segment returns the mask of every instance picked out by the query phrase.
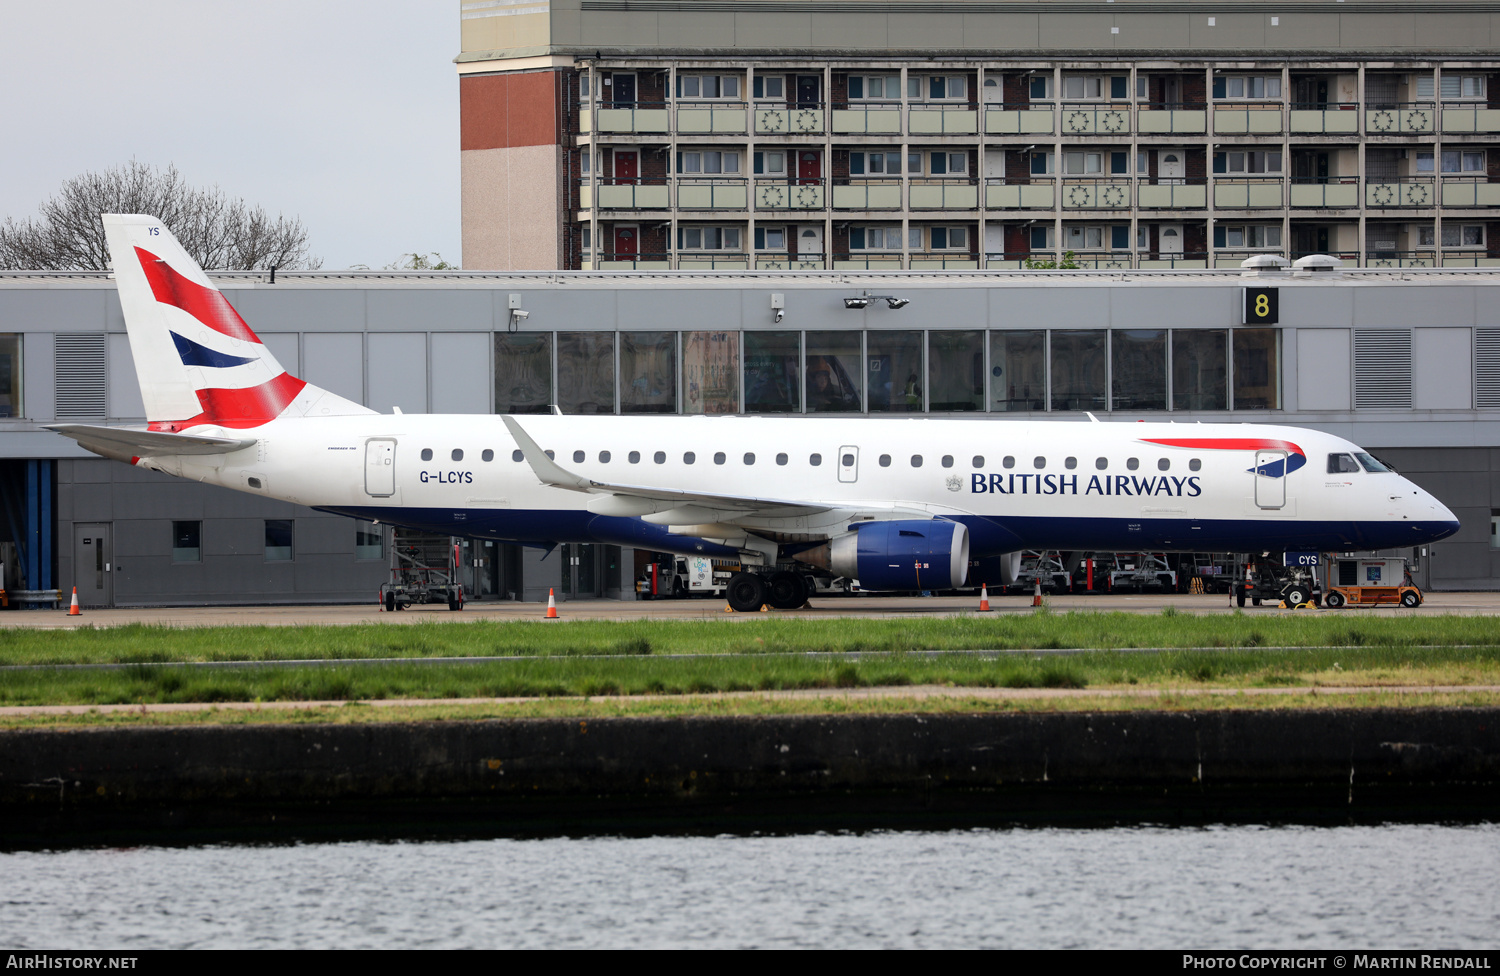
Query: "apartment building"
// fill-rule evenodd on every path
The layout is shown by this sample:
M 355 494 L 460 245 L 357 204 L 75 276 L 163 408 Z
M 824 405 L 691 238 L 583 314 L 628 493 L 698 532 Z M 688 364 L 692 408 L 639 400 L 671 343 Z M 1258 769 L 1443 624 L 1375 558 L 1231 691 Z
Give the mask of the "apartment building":
M 1351 267 L 1470 267 L 1500 264 L 1500 4 L 1479 2 L 1099 3 L 902 0 L 719 3 L 714 0 L 488 0 L 460 4 L 464 265 L 476 269 L 691 270 L 985 270 L 1068 265 L 1101 269 L 1231 268 L 1256 255 L 1332 254 Z

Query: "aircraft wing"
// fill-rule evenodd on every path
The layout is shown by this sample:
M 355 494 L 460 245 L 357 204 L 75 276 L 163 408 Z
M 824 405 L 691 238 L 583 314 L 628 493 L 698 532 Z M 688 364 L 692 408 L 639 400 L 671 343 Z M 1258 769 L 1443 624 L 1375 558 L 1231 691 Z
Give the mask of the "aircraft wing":
M 120 459 L 155 456 L 228 454 L 252 446 L 257 442 L 255 438 L 240 439 L 145 430 L 136 428 L 99 426 L 76 424 L 54 424 L 43 427 L 75 440 L 84 448 L 102 456 Z

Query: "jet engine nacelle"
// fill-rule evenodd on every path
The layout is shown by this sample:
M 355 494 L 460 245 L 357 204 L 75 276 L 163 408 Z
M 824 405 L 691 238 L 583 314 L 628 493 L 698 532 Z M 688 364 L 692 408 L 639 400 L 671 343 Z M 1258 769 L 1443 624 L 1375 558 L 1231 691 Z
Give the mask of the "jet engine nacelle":
M 857 579 L 862 588 L 876 590 L 948 589 L 964 586 L 969 560 L 968 529 L 962 523 L 936 520 L 902 520 L 869 522 L 833 541 L 830 547 L 830 568 L 836 575 Z
M 1008 586 L 1016 582 L 1020 576 L 1022 551 L 1016 551 L 996 556 L 981 557 L 975 560 L 968 576 L 977 583 L 995 583 L 1001 586 Z

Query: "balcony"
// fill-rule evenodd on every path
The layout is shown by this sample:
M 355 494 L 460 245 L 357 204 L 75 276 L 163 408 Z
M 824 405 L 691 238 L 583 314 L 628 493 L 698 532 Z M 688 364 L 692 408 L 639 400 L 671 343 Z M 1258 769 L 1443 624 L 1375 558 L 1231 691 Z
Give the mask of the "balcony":
M 1289 113 L 1289 132 L 1297 134 L 1357 135 L 1359 122 L 1358 103 L 1338 103 L 1333 107 L 1327 104 L 1292 104 Z
M 990 178 L 985 181 L 985 207 L 994 210 L 1022 210 L 1031 209 L 1050 210 L 1054 208 L 1056 199 L 1054 180 L 1049 177 L 1032 177 L 1013 181 L 1001 178 Z
M 819 253 L 793 255 L 789 254 L 765 255 L 757 255 L 755 259 L 755 270 L 788 271 L 819 271 L 825 269 L 824 255 Z
M 957 106 L 917 104 L 910 106 L 908 112 L 908 132 L 913 135 L 972 135 L 977 133 L 978 114 L 976 109 L 966 106 Z
M 1432 177 L 1404 177 L 1395 179 L 1367 180 L 1365 184 L 1365 207 L 1370 208 L 1431 207 L 1436 205 L 1437 194 Z
M 880 104 L 842 103 L 835 105 L 832 111 L 832 132 L 842 134 L 897 135 L 901 133 L 901 107 L 897 104 Z
M 902 270 L 904 260 L 900 254 L 888 253 L 834 253 L 833 258 L 833 270 L 862 270 L 885 271 Z
M 1110 177 L 1088 178 L 1066 177 L 1060 191 L 1062 210 L 1127 210 L 1132 206 L 1132 181 L 1127 177 Z
M 1490 182 L 1487 177 L 1463 178 L 1444 177 L 1442 181 L 1441 194 L 1441 202 L 1443 207 L 1500 208 L 1500 183 Z
M 1207 268 L 1207 252 L 1186 252 L 1180 254 L 1158 253 L 1154 256 L 1147 254 L 1139 254 L 1136 266 L 1142 270 L 1194 270 Z
M 580 114 L 580 133 L 666 133 L 670 131 L 670 112 L 666 102 L 654 103 L 614 104 L 602 102 L 598 112 L 598 124 L 595 130 L 592 109 L 581 109 Z
M 964 252 L 947 253 L 943 252 L 926 252 L 924 253 L 912 253 L 909 258 L 909 266 L 911 270 L 977 270 L 980 264 L 975 256 Z
M 1435 131 L 1436 113 L 1431 103 L 1402 103 L 1369 107 L 1365 113 L 1365 127 L 1367 135 L 1429 134 Z
M 1213 126 L 1215 135 L 1259 135 L 1278 134 L 1283 131 L 1282 109 L 1279 104 L 1254 103 L 1250 104 L 1215 104 L 1213 111 Z
M 756 210 L 783 211 L 809 211 L 826 209 L 826 192 L 824 182 L 820 179 L 755 179 L 754 184 L 754 205 Z
M 684 271 L 743 271 L 749 269 L 749 256 L 744 253 L 716 252 L 690 252 L 677 255 L 677 270 Z
M 1370 268 L 1432 268 L 1437 266 L 1436 254 L 1431 251 L 1381 251 L 1366 252 L 1363 266 Z
M 1463 268 L 1500 267 L 1500 258 L 1490 257 L 1485 251 L 1468 252 L 1443 251 L 1440 266 L 1444 268 Z
M 1079 269 L 1092 270 L 1119 270 L 1132 269 L 1134 255 L 1128 251 L 1118 251 L 1116 252 L 1073 252 L 1070 258 L 1064 263 L 1070 263 Z
M 1155 183 L 1139 181 L 1137 188 L 1137 206 L 1141 209 L 1205 209 L 1207 205 L 1207 180 L 1202 178 L 1165 180 Z
M 826 118 L 824 106 L 820 103 L 792 106 L 768 105 L 762 104 L 756 105 L 753 110 L 755 133 L 759 135 L 817 135 L 825 132 Z
M 1280 257 L 1286 257 L 1283 252 L 1275 250 L 1240 250 L 1236 251 L 1216 250 L 1213 257 L 1213 268 L 1239 268 L 1244 260 L 1251 257 L 1256 257 L 1269 254 Z
M 600 208 L 606 210 L 665 210 L 670 208 L 669 189 L 664 178 L 627 180 L 613 178 L 608 180 L 601 180 L 598 189 Z M 593 186 L 585 181 L 579 188 L 580 208 L 593 209 Z
M 1031 108 L 1017 109 L 986 107 L 985 114 L 985 133 L 993 135 L 1019 135 L 1052 134 L 1054 130 L 1054 113 L 1052 105 L 1048 104 L 1041 108 Z
M 747 182 L 743 179 L 727 178 L 677 178 L 677 209 L 682 210 L 745 210 L 748 206 Z
M 1130 109 L 1128 105 L 1111 106 L 1094 103 L 1066 103 L 1062 106 L 1061 121 L 1061 131 L 1063 135 L 1129 135 L 1131 131 Z
M 868 211 L 900 210 L 902 206 L 903 182 L 898 176 L 881 180 L 841 178 L 835 179 L 832 191 L 832 209 L 837 210 Z
M 1181 104 L 1157 103 L 1138 108 L 1136 115 L 1136 132 L 1142 135 L 1205 134 L 1207 122 L 1207 110 L 1203 104 Z
M 748 109 L 745 102 L 719 102 L 710 103 L 676 102 L 677 132 L 681 134 L 743 134 L 747 132 Z
M 914 210 L 973 210 L 978 208 L 978 181 L 971 179 L 943 179 L 913 178 L 909 186 L 909 209 Z
M 1283 181 L 1280 177 L 1228 177 L 1220 176 L 1215 178 L 1214 195 L 1214 206 L 1219 209 L 1280 209 L 1284 206 Z
M 1473 103 L 1453 102 L 1444 102 L 1441 108 L 1441 124 L 1443 132 L 1456 134 L 1469 133 L 1487 133 L 1500 132 L 1500 109 L 1494 109 Z
M 665 253 L 606 253 L 597 254 L 592 261 L 589 255 L 585 254 L 581 263 L 581 270 L 622 271 L 652 271 L 671 270 L 670 255 Z
M 1313 208 L 1354 209 L 1359 207 L 1359 192 L 1358 179 L 1351 177 L 1330 177 L 1326 178 L 1302 179 L 1293 180 L 1290 190 L 1290 206 L 1294 208 Z

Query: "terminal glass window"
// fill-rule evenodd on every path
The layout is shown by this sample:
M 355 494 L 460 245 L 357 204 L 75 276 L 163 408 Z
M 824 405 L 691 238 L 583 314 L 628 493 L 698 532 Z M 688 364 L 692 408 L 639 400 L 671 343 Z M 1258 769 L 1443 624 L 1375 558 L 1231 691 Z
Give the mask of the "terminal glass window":
M 1113 409 L 1132 411 L 1166 410 L 1167 386 L 1167 344 L 1165 330 L 1115 330 L 1111 336 Z
M 869 411 L 873 413 L 914 413 L 923 411 L 924 401 L 922 382 L 922 336 L 921 332 L 889 331 L 867 333 L 867 367 Z
M 1280 332 L 1273 329 L 1243 329 L 1234 331 L 1233 340 L 1234 410 L 1281 409 L 1280 344 Z
M 21 337 L 17 334 L 0 334 L 0 418 L 12 418 L 22 416 L 23 410 L 21 396 Z
M 355 559 L 380 559 L 383 554 L 383 532 L 379 526 L 372 522 L 361 520 L 355 520 Z
M 557 404 L 564 414 L 614 414 L 615 356 L 614 334 L 610 332 L 590 333 L 559 333 L 557 339 Z
M 552 335 L 548 333 L 497 333 L 496 339 L 495 411 L 502 414 L 549 413 L 552 401 L 552 370 L 551 353 Z
M 671 414 L 677 412 L 676 363 L 676 332 L 625 332 L 620 334 L 620 392 L 621 412 L 626 414 L 657 413 Z
M 173 535 L 172 550 L 172 562 L 177 563 L 196 563 L 201 561 L 200 549 L 201 529 L 201 521 L 173 521 L 172 526 Z
M 933 411 L 976 411 L 984 408 L 983 332 L 976 331 L 933 331 L 928 334 L 928 363 L 929 409 Z
M 806 406 L 807 412 L 857 412 L 861 410 L 860 368 L 861 344 L 861 332 L 807 332 L 806 337 Z
M 745 408 L 747 413 L 785 413 L 800 411 L 800 332 L 745 332 Z
M 1051 354 L 1051 410 L 1103 410 L 1106 406 L 1106 332 L 1102 330 L 1073 331 L 1061 330 L 1050 332 Z
M 684 414 L 735 414 L 739 408 L 739 333 L 731 331 L 683 332 Z
M 266 561 L 290 561 L 293 557 L 293 520 L 274 519 L 264 521 L 264 549 Z
M 990 408 L 995 411 L 1042 411 L 1046 409 L 1046 379 L 1044 333 L 1040 331 L 999 331 L 990 333 Z
M 1172 375 L 1173 409 L 1187 411 L 1227 409 L 1227 333 L 1223 330 L 1173 330 L 1172 335 Z

